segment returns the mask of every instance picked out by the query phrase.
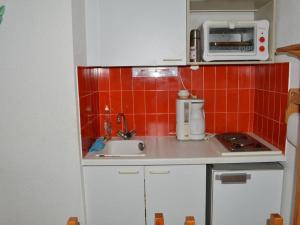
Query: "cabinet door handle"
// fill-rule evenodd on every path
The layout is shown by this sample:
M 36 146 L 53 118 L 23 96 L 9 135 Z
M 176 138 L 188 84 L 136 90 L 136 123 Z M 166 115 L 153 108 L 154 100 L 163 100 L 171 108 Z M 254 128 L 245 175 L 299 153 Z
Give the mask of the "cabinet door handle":
M 118 174 L 123 175 L 134 175 L 139 174 L 139 171 L 118 171 Z
M 181 62 L 182 60 L 183 59 L 176 58 L 172 59 L 170 58 L 168 59 L 167 57 L 166 59 L 162 59 L 162 61 L 167 62 Z
M 230 174 L 226 174 L 216 175 L 215 179 L 218 180 L 220 180 L 222 184 L 243 184 L 248 182 L 246 181 L 251 179 L 251 174 L 241 173 L 228 173 Z
M 153 175 L 158 174 L 170 174 L 170 171 L 150 171 L 149 173 Z

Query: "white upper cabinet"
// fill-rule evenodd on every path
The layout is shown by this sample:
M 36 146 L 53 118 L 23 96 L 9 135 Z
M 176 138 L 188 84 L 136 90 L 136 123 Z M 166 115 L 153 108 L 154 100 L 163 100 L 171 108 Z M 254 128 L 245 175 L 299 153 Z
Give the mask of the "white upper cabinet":
M 86 0 L 85 11 L 86 22 L 87 62 L 88 66 L 148 66 L 171 65 L 186 65 L 186 36 L 186 19 L 187 11 L 186 0 L 132 0 L 128 1 L 120 0 Z

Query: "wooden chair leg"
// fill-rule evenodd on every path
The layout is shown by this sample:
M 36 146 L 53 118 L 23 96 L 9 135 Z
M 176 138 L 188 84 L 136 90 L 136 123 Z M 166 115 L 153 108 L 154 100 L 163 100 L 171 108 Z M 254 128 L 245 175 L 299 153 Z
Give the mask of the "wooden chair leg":
M 78 218 L 76 217 L 70 217 L 68 220 L 67 225 L 79 225 Z
M 164 225 L 164 218 L 162 213 L 155 213 L 155 225 Z
M 271 214 L 270 218 L 269 225 L 283 225 L 283 218 L 278 214 Z

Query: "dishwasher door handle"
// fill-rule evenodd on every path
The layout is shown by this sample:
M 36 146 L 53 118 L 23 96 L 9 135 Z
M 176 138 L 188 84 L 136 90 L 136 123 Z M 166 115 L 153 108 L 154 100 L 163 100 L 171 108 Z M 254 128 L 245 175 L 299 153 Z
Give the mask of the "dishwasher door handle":
M 244 184 L 248 182 L 246 181 L 251 179 L 251 174 L 243 173 L 223 173 L 225 174 L 217 175 L 215 177 L 216 180 L 220 180 L 222 184 Z

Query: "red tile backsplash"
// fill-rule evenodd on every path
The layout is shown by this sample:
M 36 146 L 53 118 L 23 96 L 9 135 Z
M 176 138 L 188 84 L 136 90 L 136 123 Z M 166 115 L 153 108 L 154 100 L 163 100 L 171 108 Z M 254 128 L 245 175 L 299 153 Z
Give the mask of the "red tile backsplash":
M 78 82 L 80 102 L 80 113 L 82 144 L 83 150 L 87 150 L 96 137 L 103 135 L 104 108 L 107 104 L 110 108 L 114 136 L 121 127 L 116 122 L 116 113 L 125 112 L 130 129 L 136 129 L 138 136 L 174 136 L 176 131 L 176 104 L 177 92 L 184 86 L 193 94 L 205 100 L 206 124 L 206 131 L 211 133 L 232 132 L 242 131 L 247 132 L 254 132 L 283 150 L 286 131 L 286 126 L 284 122 L 284 111 L 287 104 L 288 74 L 289 66 L 287 62 L 282 64 L 258 65 L 201 66 L 198 70 L 192 70 L 188 67 L 179 67 L 179 74 L 182 80 L 178 77 L 156 78 L 132 78 L 131 67 L 110 68 L 78 67 Z
M 278 64 L 264 65 L 260 65 L 255 67 L 255 98 L 253 131 L 258 135 L 282 150 L 284 150 L 285 145 L 286 131 L 286 125 L 284 121 L 285 110 L 287 106 L 288 90 L 289 68 L 289 63 L 279 63 Z

